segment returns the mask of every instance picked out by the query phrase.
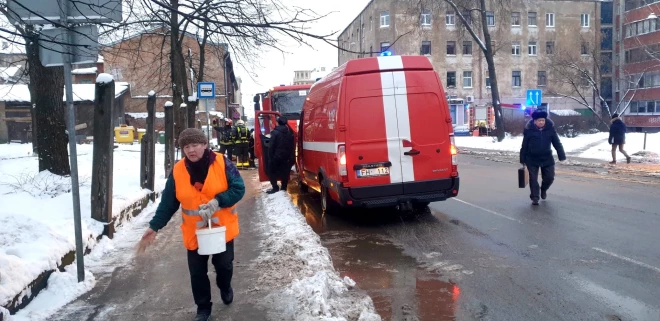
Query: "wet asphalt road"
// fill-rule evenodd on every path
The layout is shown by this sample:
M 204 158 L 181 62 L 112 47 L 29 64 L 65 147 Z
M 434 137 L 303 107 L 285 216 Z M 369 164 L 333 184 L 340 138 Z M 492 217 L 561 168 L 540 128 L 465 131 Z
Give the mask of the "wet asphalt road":
M 354 210 L 325 215 L 320 212 L 318 195 L 300 195 L 293 191 L 294 200 L 331 253 L 335 267 L 343 276 L 348 275 L 371 295 L 379 313 L 387 320 L 660 320 L 660 184 L 628 182 L 624 179 L 579 172 L 580 168 L 558 167 L 555 183 L 540 206 L 532 207 L 527 190 L 517 189 L 516 166 L 464 155 L 460 159 L 461 188 L 458 199 L 431 204 L 429 211 L 406 214 L 385 210 Z

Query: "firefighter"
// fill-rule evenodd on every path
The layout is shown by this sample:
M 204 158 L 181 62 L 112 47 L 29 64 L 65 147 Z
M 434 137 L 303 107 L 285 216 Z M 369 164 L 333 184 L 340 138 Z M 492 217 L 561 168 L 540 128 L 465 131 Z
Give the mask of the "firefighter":
M 220 153 L 224 155 L 226 152 L 226 156 L 230 161 L 232 160 L 234 145 L 232 122 L 230 119 L 225 118 L 224 120 L 225 124 L 224 127 L 221 127 L 217 124 L 218 122 L 214 120 L 214 128 L 217 132 L 218 136 L 218 142 L 220 146 Z
M 248 154 L 249 142 L 249 131 L 245 125 L 245 123 L 243 120 L 239 120 L 236 126 L 233 131 L 234 135 L 234 145 L 237 158 L 237 164 L 236 164 L 239 169 L 247 169 L 249 166 Z

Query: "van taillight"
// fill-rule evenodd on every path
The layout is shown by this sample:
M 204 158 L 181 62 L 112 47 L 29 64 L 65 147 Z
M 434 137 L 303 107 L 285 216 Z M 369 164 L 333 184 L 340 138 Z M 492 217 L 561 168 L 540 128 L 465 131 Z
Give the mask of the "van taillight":
M 338 166 L 339 174 L 342 178 L 342 181 L 347 181 L 347 175 L 346 156 L 346 152 L 345 145 L 339 145 L 338 148 L 338 156 L 339 164 Z
M 455 144 L 455 140 L 453 134 L 450 137 L 451 144 L 450 147 L 451 160 L 452 164 L 451 176 L 454 177 L 458 177 L 458 172 L 457 167 L 458 163 L 457 158 L 458 150 Z

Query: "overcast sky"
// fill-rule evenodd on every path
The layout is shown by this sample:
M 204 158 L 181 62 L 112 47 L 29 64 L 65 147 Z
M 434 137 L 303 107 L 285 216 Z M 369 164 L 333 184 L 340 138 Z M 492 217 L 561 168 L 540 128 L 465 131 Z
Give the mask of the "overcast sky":
M 291 84 L 294 76 L 294 70 L 304 70 L 322 66 L 329 67 L 336 67 L 338 59 L 337 54 L 337 49 L 321 41 L 309 40 L 313 48 L 304 45 L 300 46 L 288 42 L 283 48 L 291 54 L 285 54 L 275 51 L 265 52 L 260 55 L 259 65 L 263 67 L 257 70 L 257 78 L 251 79 L 244 67 L 236 64 L 234 68 L 236 76 L 242 78 L 242 86 L 243 104 L 246 113 L 249 117 L 253 116 L 253 96 L 257 93 L 261 93 L 272 87 L 282 84 Z M 335 39 L 361 11 L 370 0 L 333 0 L 329 1 L 289 0 L 281 0 L 283 4 L 292 7 L 296 6 L 313 10 L 320 15 L 330 14 L 311 27 L 314 34 L 327 34 L 335 31 L 337 33 L 331 38 Z

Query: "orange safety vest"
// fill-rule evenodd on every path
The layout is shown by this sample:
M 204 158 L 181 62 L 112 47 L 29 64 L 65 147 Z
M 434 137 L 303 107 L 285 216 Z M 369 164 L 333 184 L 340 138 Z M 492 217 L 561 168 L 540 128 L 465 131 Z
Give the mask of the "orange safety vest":
M 185 161 L 183 158 L 174 165 L 173 172 L 175 183 L 176 197 L 181 204 L 183 222 L 180 226 L 182 230 L 184 246 L 189 250 L 193 251 L 198 249 L 198 244 L 196 235 L 197 223 L 202 221 L 201 216 L 185 214 L 197 213 L 200 205 L 208 203 L 212 199 L 218 194 L 227 190 L 228 186 L 225 169 L 224 156 L 217 154 L 217 158 L 210 167 L 204 184 L 200 192 L 190 183 L 190 175 L 186 168 Z M 229 208 L 221 208 L 213 214 L 213 218 L 217 218 L 220 224 L 212 224 L 212 226 L 226 226 L 226 242 L 229 242 L 239 235 L 239 228 L 238 217 L 235 205 Z

